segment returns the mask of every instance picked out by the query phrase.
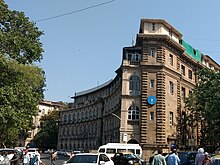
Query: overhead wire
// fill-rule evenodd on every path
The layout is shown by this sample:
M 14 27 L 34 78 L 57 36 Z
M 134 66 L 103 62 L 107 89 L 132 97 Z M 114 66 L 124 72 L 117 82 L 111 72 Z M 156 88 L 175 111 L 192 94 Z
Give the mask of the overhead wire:
M 197 38 L 184 36 L 184 38 L 187 38 L 189 40 L 205 41 L 214 42 L 220 42 L 220 40 L 216 39 L 204 38 Z M 220 52 L 220 50 L 200 50 L 201 52 L 205 52 L 210 53 Z
M 109 1 L 105 1 L 107 2 L 100 3 L 86 7 L 81 9 L 75 10 L 74 11 L 62 14 L 50 17 L 37 20 L 34 22 L 40 22 L 49 20 L 54 19 L 65 16 L 73 14 L 84 11 L 89 9 L 98 7 L 104 5 L 111 3 L 117 0 L 111 0 Z M 220 42 L 220 40 L 212 39 L 201 38 L 185 37 L 192 40 L 196 40 L 207 41 Z M 211 51 L 201 50 L 204 52 L 220 52 L 220 50 L 218 51 L 219 50 L 215 51 Z
M 75 10 L 74 11 L 62 14 L 50 17 L 37 20 L 34 22 L 40 22 L 49 20 L 54 19 L 65 16 L 80 12 L 93 8 L 94 8 L 104 5 L 114 2 L 116 0 L 111 0 L 109 1 L 108 1 L 101 3 L 89 6 L 81 9 Z

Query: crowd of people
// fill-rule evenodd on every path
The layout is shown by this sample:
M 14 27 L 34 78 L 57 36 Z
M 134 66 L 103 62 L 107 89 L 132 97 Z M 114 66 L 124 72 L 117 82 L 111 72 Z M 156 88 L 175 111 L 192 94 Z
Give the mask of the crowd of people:
M 35 153 L 28 154 L 28 150 L 24 150 L 23 161 L 23 165 L 39 165 L 44 164 L 40 158 L 40 154 L 37 150 Z
M 150 161 L 150 165 L 180 165 L 181 163 L 181 161 L 178 155 L 177 149 L 174 147 L 172 148 L 171 149 L 171 153 L 167 154 L 169 155 L 164 156 L 162 151 L 160 148 L 157 152 L 157 153 L 153 158 L 151 163 Z M 195 165 L 211 165 L 211 159 L 208 153 L 206 151 L 205 153 L 203 148 L 199 148 L 197 153 L 195 157 Z
M 18 156 L 17 151 L 13 151 L 7 150 L 9 151 L 4 150 L 2 151 L 0 151 L 0 164 L 3 165 L 18 165 L 19 161 L 19 154 Z
M 0 165 L 17 165 L 21 164 L 26 165 L 38 165 L 45 164 L 41 161 L 40 157 L 40 153 L 37 151 L 34 153 L 28 153 L 28 150 L 20 151 L 20 152 L 17 150 L 4 150 L 0 151 Z

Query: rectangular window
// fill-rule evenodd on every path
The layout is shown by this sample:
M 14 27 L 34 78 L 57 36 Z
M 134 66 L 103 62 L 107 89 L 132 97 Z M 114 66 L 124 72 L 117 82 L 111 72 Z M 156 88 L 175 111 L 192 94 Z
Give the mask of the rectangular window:
M 171 96 L 172 95 L 174 94 L 174 84 L 171 80 L 169 83 L 169 88 Z
M 188 72 L 188 78 L 191 79 L 192 79 L 192 70 L 189 69 Z
M 181 65 L 181 74 L 185 76 L 185 66 L 183 65 Z
M 155 23 L 152 23 L 152 31 L 155 31 Z
M 154 58 L 156 57 L 156 49 L 154 48 L 150 48 L 150 56 Z
M 139 60 L 139 54 L 136 54 L 135 57 L 135 61 L 138 62 Z
M 169 36 L 172 37 L 172 30 L 169 30 Z
M 183 101 L 185 101 L 186 93 L 186 91 L 184 87 L 182 87 L 182 97 Z
M 150 88 L 154 88 L 154 80 L 150 80 Z
M 169 56 L 169 64 L 172 65 L 173 65 L 173 55 L 171 53 Z
M 190 91 L 189 89 L 189 96 L 192 92 L 191 89 Z
M 128 56 L 128 57 L 129 62 L 132 58 L 132 54 L 129 53 Z
M 150 112 L 150 120 L 154 120 L 154 112 Z
M 173 126 L 173 112 L 170 112 L 169 122 L 170 126 Z

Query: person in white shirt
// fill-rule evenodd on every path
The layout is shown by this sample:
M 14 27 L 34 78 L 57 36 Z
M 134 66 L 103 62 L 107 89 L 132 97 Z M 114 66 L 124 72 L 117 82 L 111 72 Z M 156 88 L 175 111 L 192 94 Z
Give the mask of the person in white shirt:
M 36 152 L 35 157 L 35 163 L 33 164 L 38 165 L 39 165 L 43 163 L 40 158 L 40 154 L 37 150 Z
M 28 154 L 28 151 L 25 151 L 25 153 L 23 157 L 23 165 L 28 165 L 30 160 L 30 158 Z

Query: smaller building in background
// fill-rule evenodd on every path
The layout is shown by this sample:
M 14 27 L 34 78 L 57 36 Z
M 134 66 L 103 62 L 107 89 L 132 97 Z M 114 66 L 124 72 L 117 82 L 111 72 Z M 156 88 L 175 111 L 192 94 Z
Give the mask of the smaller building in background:
M 33 116 L 33 129 L 28 131 L 28 135 L 29 135 L 25 141 L 24 142 L 24 146 L 28 146 L 26 145 L 30 144 L 34 137 L 37 133 L 39 131 L 40 125 L 40 120 L 42 116 L 46 115 L 50 112 L 56 110 L 60 110 L 64 108 L 65 106 L 66 105 L 62 102 L 57 102 L 45 100 L 43 100 L 43 102 L 42 100 L 38 106 L 38 110 L 39 108 L 38 114 L 37 116 Z

